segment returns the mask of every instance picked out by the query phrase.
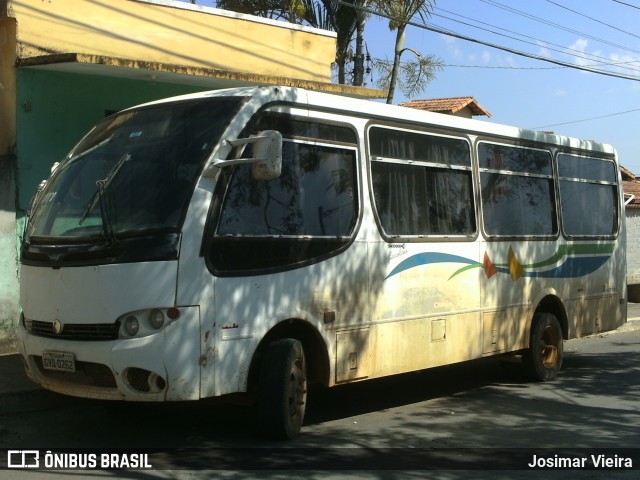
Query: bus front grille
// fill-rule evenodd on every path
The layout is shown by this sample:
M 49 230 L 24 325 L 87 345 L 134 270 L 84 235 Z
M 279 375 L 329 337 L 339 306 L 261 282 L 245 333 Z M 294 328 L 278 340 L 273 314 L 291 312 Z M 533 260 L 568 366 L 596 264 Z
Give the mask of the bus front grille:
M 120 326 L 120 321 L 109 324 L 65 324 L 61 332 L 57 334 L 54 329 L 54 323 L 43 321 L 25 319 L 25 328 L 33 335 L 68 340 L 91 341 L 100 341 L 113 340 L 117 339 Z
M 117 388 L 115 378 L 110 368 L 105 365 L 91 362 L 76 361 L 75 364 L 76 371 L 71 373 L 49 370 L 44 368 L 43 362 L 41 356 L 32 356 L 33 359 L 41 375 L 51 380 L 79 385 L 93 386 L 107 388 Z

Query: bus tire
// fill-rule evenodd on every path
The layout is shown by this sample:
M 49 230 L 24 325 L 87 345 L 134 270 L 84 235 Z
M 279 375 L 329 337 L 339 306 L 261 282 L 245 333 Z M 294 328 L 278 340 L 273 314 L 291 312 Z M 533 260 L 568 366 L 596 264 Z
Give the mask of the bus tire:
M 294 339 L 287 338 L 274 341 L 268 345 L 260 367 L 258 407 L 259 417 L 263 432 L 267 437 L 282 440 L 291 439 L 298 435 L 303 423 L 305 411 L 307 390 L 306 363 L 302 344 Z
M 530 347 L 524 352 L 523 359 L 523 365 L 525 372 L 529 378 L 535 381 L 550 381 L 556 378 L 561 367 L 563 358 L 563 338 L 561 326 L 557 319 L 553 314 L 547 313 L 539 313 L 534 315 L 530 337 Z

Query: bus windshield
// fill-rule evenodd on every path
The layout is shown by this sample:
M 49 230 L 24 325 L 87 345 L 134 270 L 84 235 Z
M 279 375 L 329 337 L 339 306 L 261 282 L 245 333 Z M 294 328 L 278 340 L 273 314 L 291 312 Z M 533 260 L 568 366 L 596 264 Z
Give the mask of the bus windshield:
M 72 241 L 89 237 L 102 237 L 114 242 L 118 237 L 142 234 L 148 235 L 152 231 L 179 231 L 197 178 L 214 145 L 240 106 L 241 98 L 221 98 L 205 101 L 165 104 L 125 112 L 108 118 L 94 128 L 72 151 L 56 170 L 34 202 L 27 237 L 29 242 Z

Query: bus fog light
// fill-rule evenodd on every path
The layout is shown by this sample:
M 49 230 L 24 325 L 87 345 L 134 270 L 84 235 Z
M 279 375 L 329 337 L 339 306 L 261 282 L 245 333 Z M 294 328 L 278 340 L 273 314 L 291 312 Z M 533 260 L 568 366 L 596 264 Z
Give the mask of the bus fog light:
M 139 323 L 136 317 L 132 316 L 128 316 L 125 322 L 125 329 L 128 335 L 133 336 L 134 336 L 138 333 L 139 329 Z
M 159 329 L 163 326 L 165 319 L 164 315 L 162 311 L 158 309 L 154 309 L 150 312 L 149 321 L 150 323 L 153 328 Z

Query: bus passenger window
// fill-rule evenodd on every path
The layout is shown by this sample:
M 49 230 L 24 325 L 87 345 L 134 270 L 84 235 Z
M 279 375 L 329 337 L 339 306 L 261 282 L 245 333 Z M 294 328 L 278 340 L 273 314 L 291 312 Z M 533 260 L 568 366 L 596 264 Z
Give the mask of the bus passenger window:
M 251 165 L 239 165 L 235 167 L 225 188 L 217 191 L 220 204 L 216 222 L 217 226 L 210 247 L 210 264 L 215 273 L 232 275 L 249 270 L 262 271 L 294 267 L 315 261 L 319 258 L 338 252 L 349 244 L 357 223 L 358 213 L 356 151 L 354 147 L 338 147 L 286 140 L 283 144 L 283 161 L 281 177 L 271 180 L 256 180 L 251 173 Z
M 355 150 L 319 146 L 285 141 L 283 148 L 283 162 L 282 173 L 279 178 L 268 181 L 255 180 L 250 173 L 250 166 L 239 166 L 234 173 L 222 208 L 217 231 L 217 235 L 270 235 L 349 236 L 355 224 Z
M 558 159 L 560 182 L 560 194 L 563 230 L 568 237 L 612 237 L 618 230 L 618 198 L 617 177 L 615 165 L 612 161 L 564 154 L 559 154 Z
M 551 155 L 548 151 L 482 142 L 478 147 L 478 158 L 480 171 L 481 193 L 485 235 L 492 237 L 503 236 L 513 237 L 552 236 L 558 233 L 557 225 Z
M 470 236 L 476 232 L 476 226 L 469 144 L 464 140 L 390 128 L 375 127 L 369 130 L 369 138 L 372 157 L 371 172 L 374 206 L 383 232 L 389 237 Z

